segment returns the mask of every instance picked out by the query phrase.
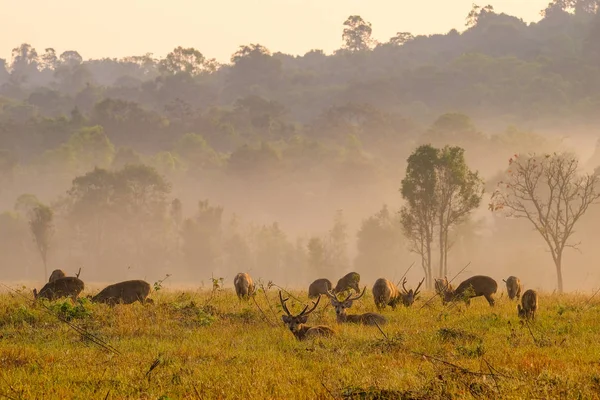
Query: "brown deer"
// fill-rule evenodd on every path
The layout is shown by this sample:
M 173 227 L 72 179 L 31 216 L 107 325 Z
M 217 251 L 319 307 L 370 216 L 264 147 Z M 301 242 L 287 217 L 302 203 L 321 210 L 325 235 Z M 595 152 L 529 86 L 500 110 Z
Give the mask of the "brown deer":
M 331 336 L 335 334 L 334 330 L 327 326 L 320 325 L 316 326 L 309 326 L 305 325 L 309 314 L 315 310 L 320 302 L 321 296 L 319 296 L 316 302 L 313 302 L 313 307 L 307 311 L 309 305 L 305 306 L 302 312 L 295 316 L 290 313 L 285 303 L 290 298 L 283 299 L 281 292 L 279 290 L 279 296 L 282 307 L 286 314 L 282 316 L 282 320 L 285 324 L 298 340 L 305 340 L 312 337 L 323 336 Z
M 538 295 L 536 291 L 531 289 L 526 290 L 521 299 L 522 306 L 517 304 L 518 315 L 520 318 L 531 319 L 535 319 L 535 313 L 538 307 Z
M 446 277 L 444 278 L 437 278 L 434 280 L 434 284 L 435 292 L 441 297 L 443 302 L 445 303 L 445 298 L 444 293 L 447 291 L 453 291 L 454 289 L 452 285 L 449 282 Z
M 332 291 L 328 291 L 327 294 L 331 301 L 332 306 L 335 308 L 337 320 L 338 323 L 356 323 L 373 326 L 377 324 L 382 325 L 388 322 L 383 315 L 370 312 L 362 314 L 348 315 L 345 310 L 348 309 L 353 305 L 353 301 L 360 299 L 366 292 L 366 285 L 361 294 L 355 297 L 354 298 L 352 292 L 341 302 Z
M 497 283 L 493 278 L 486 276 L 478 275 L 469 278 L 459 284 L 457 288 L 453 291 L 448 285 L 443 286 L 445 282 L 447 284 L 447 279 L 440 284 L 440 288 L 443 292 L 442 299 L 445 304 L 452 301 L 462 300 L 469 304 L 470 304 L 470 299 L 475 297 L 484 296 L 488 302 L 490 306 L 494 306 L 495 302 L 493 295 L 497 292 Z M 437 288 L 437 281 L 436 283 L 436 290 Z
M 142 304 L 147 302 L 152 303 L 151 299 L 146 299 L 150 291 L 150 284 L 142 280 L 130 280 L 110 285 L 105 288 L 96 295 L 91 298 L 92 302 L 104 303 L 113 306 L 120 303 L 125 304 L 130 304 L 136 301 L 140 301 Z
M 313 298 L 317 297 L 321 295 L 325 295 L 328 291 L 332 289 L 332 283 L 328 279 L 322 278 L 323 279 L 318 279 L 311 283 L 308 290 L 308 297 Z
M 33 290 L 34 298 L 37 299 L 44 298 L 52 301 L 64 297 L 71 297 L 73 301 L 75 301 L 84 288 L 84 282 L 75 277 L 63 277 L 65 278 L 60 278 L 46 284 L 38 293 L 36 289 Z
M 48 282 L 53 282 L 59 279 L 66 277 L 66 275 L 63 270 L 57 269 L 51 273 L 51 274 Z
M 405 285 L 405 284 L 407 280 L 405 277 L 402 283 L 403 292 L 402 293 L 402 302 L 404 306 L 408 307 L 412 305 L 420 292 L 419 290 L 423 283 L 425 279 L 425 278 L 422 279 L 415 290 L 411 289 L 407 291 Z
M 360 284 L 360 275 L 355 272 L 350 272 L 340 279 L 338 281 L 336 286 L 333 290 L 334 293 L 341 293 L 353 289 L 356 293 L 360 293 L 359 282 Z
M 506 283 L 507 293 L 510 300 L 516 299 L 519 300 L 521 295 L 522 285 L 520 279 L 514 276 L 510 276 L 509 278 L 502 280 Z
M 236 293 L 239 299 L 249 299 L 249 297 L 253 295 L 255 291 L 255 287 L 252 279 L 248 273 L 238 273 L 234 279 L 234 284 Z
M 372 291 L 376 307 L 380 310 L 385 308 L 388 305 L 395 309 L 398 303 L 402 301 L 402 295 L 394 283 L 384 278 L 380 278 L 376 280 L 373 286 Z

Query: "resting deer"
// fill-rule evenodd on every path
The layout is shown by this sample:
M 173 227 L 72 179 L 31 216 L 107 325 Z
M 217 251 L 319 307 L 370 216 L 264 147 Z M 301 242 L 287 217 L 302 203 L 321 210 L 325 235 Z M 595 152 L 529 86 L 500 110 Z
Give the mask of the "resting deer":
M 346 313 L 346 309 L 349 309 L 352 305 L 354 301 L 360 299 L 366 292 L 366 285 L 361 294 L 355 297 L 354 298 L 351 292 L 344 301 L 340 301 L 335 294 L 330 291 L 327 292 L 327 296 L 330 298 L 332 306 L 335 308 L 337 320 L 338 323 L 357 323 L 374 326 L 375 324 L 383 325 L 387 322 L 386 318 L 380 314 L 368 312 L 369 313 L 349 315 Z
M 403 292 L 402 295 L 402 302 L 404 306 L 408 307 L 412 305 L 420 292 L 419 290 L 423 283 L 425 279 L 425 278 L 422 279 L 415 290 L 411 289 L 407 291 L 405 285 L 405 284 L 407 280 L 405 277 L 402 283 Z
M 535 319 L 535 313 L 538 307 L 538 293 L 534 290 L 530 289 L 525 291 L 521 299 L 522 306 L 520 305 L 517 306 L 519 318 Z
M 309 306 L 307 305 L 300 314 L 293 316 L 289 311 L 285 303 L 290 298 L 283 299 L 281 292 L 279 290 L 279 296 L 282 307 L 286 314 L 282 316 L 282 320 L 285 324 L 298 340 L 305 340 L 312 337 L 319 336 L 331 336 L 336 333 L 330 327 L 321 325 L 315 326 L 309 326 L 305 325 L 309 314 L 313 312 L 317 307 L 320 301 L 321 297 L 319 297 L 311 309 L 307 311 Z

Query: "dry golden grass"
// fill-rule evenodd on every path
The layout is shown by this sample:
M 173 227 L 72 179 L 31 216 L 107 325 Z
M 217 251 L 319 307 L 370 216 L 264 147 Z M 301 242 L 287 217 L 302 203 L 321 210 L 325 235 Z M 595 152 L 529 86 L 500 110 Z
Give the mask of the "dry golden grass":
M 538 318 L 529 328 L 517 319 L 516 303 L 503 296 L 492 309 L 483 298 L 473 299 L 470 308 L 459 304 L 443 307 L 436 297 L 429 306 L 421 307 L 432 294 L 426 293 L 410 308 L 387 309 L 383 313 L 390 321 L 383 329 L 385 336 L 375 327 L 336 324 L 334 311 L 325 297 L 309 319 L 309 324 L 326 324 L 336 329 L 337 337 L 299 342 L 282 324 L 277 289 L 257 293 L 255 301 L 239 302 L 232 290 L 193 292 L 154 292 L 154 305 L 119 305 L 113 308 L 83 300 L 74 305 L 70 300 L 33 304 L 29 292 L 0 294 L 0 398 L 31 399 L 336 399 L 344 398 L 435 399 L 457 398 L 512 399 L 534 398 L 598 399 L 600 390 L 600 306 L 581 295 L 541 295 Z M 107 351 L 59 320 L 58 314 L 116 349 L 120 355 Z M 368 292 L 349 312 L 377 311 Z M 298 312 L 303 304 L 290 298 L 291 307 Z M 292 296 L 308 302 L 305 292 L 293 292 Z

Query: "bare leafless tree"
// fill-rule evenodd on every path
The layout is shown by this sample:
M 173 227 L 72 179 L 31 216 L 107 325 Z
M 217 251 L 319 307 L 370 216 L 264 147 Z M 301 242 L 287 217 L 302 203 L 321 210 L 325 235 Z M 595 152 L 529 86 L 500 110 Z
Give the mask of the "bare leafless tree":
M 559 154 L 555 153 L 540 156 L 532 155 L 524 157 L 515 156 L 509 160 L 509 167 L 506 180 L 499 183 L 497 189 L 491 197 L 490 211 L 504 211 L 508 217 L 524 218 L 531 222 L 547 244 L 555 264 L 558 284 L 558 291 L 563 293 L 562 261 L 563 252 L 566 247 L 577 248 L 578 243 L 568 241 L 574 232 L 574 227 L 591 204 L 596 203 L 600 197 L 598 190 L 599 176 L 589 174 L 581 175 L 578 170 L 578 158 L 568 153 Z

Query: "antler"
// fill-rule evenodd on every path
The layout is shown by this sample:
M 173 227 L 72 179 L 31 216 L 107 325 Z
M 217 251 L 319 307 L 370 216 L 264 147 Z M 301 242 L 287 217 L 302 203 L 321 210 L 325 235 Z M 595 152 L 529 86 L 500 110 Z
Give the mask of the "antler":
M 279 292 L 279 296 L 281 304 L 283 309 L 289 317 L 291 314 L 288 309 L 285 303 L 290 298 L 283 299 L 281 292 L 281 289 Z
M 326 293 L 327 296 L 333 300 L 335 300 L 336 302 L 340 302 L 339 301 L 337 297 L 331 290 L 327 290 Z
M 423 283 L 425 279 L 424 277 L 419 283 L 414 293 L 415 298 L 419 292 L 419 290 Z
M 350 297 L 354 294 L 350 293 L 350 295 L 343 301 L 345 302 L 351 300 L 349 301 L 354 301 L 360 298 L 365 294 L 366 290 L 366 286 L 365 286 L 361 294 L 356 297 Z
M 402 288 L 404 292 L 404 294 L 408 294 L 408 290 L 405 288 L 405 284 L 407 280 L 407 278 L 405 277 L 402 283 Z
M 307 315 L 314 311 L 317 307 L 320 301 L 321 297 L 320 294 L 316 302 L 312 303 L 314 304 L 312 308 L 308 311 L 306 311 L 309 306 L 305 306 L 304 310 L 298 315 L 298 317 L 301 316 Z

